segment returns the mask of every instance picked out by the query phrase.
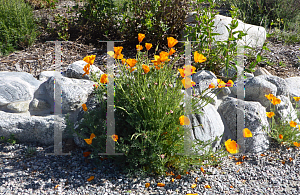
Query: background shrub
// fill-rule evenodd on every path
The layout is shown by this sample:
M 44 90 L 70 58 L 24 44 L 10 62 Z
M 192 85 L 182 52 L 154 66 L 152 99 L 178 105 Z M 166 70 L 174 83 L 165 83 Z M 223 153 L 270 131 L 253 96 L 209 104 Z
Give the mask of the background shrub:
M 224 3 L 229 9 L 231 4 L 232 5 L 239 8 L 239 12 L 238 19 L 250 24 L 258 25 L 266 27 L 270 27 L 272 22 L 276 22 L 278 18 L 279 20 L 283 19 L 283 21 L 295 22 L 296 19 L 300 12 L 300 0 L 283 0 L 285 1 L 279 0 L 230 0 L 226 1 L 222 0 L 218 0 L 217 3 Z M 280 27 L 283 28 L 283 25 Z
M 17 49 L 21 49 L 28 46 L 33 44 L 37 36 L 36 24 L 35 24 L 32 11 L 33 11 L 31 7 L 25 4 L 23 0 L 1 0 L 0 7 L 0 55 L 6 55 L 11 52 Z
M 172 36 L 180 41 L 180 31 L 184 28 L 185 24 L 184 23 L 188 8 L 187 1 L 175 0 L 155 0 L 151 1 L 145 0 L 134 0 L 136 1 L 128 0 L 119 1 L 105 0 L 88 0 L 84 9 L 79 10 L 80 14 L 79 20 L 81 25 L 85 26 L 85 31 L 90 31 L 86 39 L 105 40 L 126 40 L 124 44 L 129 49 L 135 48 L 138 43 L 137 37 L 137 33 L 147 33 L 147 38 L 146 42 L 151 43 L 155 45 L 159 44 L 159 49 L 166 45 L 166 38 Z

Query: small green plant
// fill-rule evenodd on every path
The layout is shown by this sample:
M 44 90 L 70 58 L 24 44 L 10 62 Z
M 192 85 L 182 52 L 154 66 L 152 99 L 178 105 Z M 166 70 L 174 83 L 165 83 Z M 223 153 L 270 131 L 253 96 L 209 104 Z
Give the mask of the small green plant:
M 26 153 L 25 156 L 27 157 L 31 157 L 35 155 L 36 153 L 36 148 L 34 147 L 27 147 Z
M 297 128 L 297 123 L 293 121 L 288 122 L 284 119 L 280 119 L 279 117 L 275 118 L 275 114 L 274 112 L 267 112 L 267 117 L 271 118 L 271 130 L 270 132 L 266 131 L 270 137 L 271 137 L 279 143 L 289 146 L 294 146 L 299 147 L 300 145 L 300 126 L 299 123 Z M 265 95 L 271 102 L 274 105 L 274 109 L 271 108 L 271 111 L 275 111 L 275 106 L 276 104 L 280 104 L 281 100 L 270 93 L 269 95 Z M 300 97 L 294 97 L 295 101 L 299 101 Z M 262 127 L 266 130 L 268 128 L 265 126 Z M 292 113 L 290 113 L 288 117 L 290 117 Z M 297 113 L 298 119 L 299 117 L 299 113 Z M 297 103 L 296 105 L 296 110 L 297 108 Z
M 7 55 L 17 49 L 20 49 L 32 45 L 38 35 L 33 17 L 32 8 L 21 0 L 14 0 L 10 1 L 6 0 L 2 0 L 0 4 L 0 55 Z
M 57 29 L 57 33 L 59 37 L 59 39 L 64 39 L 62 40 L 66 41 L 70 38 L 70 34 L 68 33 L 69 27 L 69 25 L 68 27 L 70 21 L 65 17 L 64 17 L 59 14 L 55 17 L 55 18 L 54 22 L 59 25 L 60 29 Z
M 229 68 L 231 66 L 237 70 L 236 65 L 232 61 L 236 62 L 235 57 L 237 54 L 237 43 L 242 37 L 247 35 L 242 31 L 233 31 L 238 27 L 238 22 L 235 16 L 238 8 L 232 7 L 233 11 L 230 11 L 233 17 L 228 29 L 226 25 L 229 35 L 228 40 L 224 41 L 216 41 L 214 36 L 220 34 L 216 33 L 213 33 L 214 23 L 213 19 L 217 13 L 213 12 L 215 6 L 216 6 L 212 0 L 209 0 L 210 6 L 207 8 L 198 7 L 194 10 L 197 12 L 195 20 L 199 23 L 194 27 L 185 25 L 187 26 L 185 31 L 186 35 L 185 37 L 188 41 L 188 38 L 193 41 L 198 41 L 195 43 L 192 42 L 192 46 L 193 50 L 200 50 L 201 52 L 208 60 L 200 66 L 194 65 L 199 69 L 203 69 L 213 71 L 217 76 L 221 68 L 226 67 L 227 72 Z M 204 0 L 197 0 L 197 6 L 205 1 Z M 250 67 L 251 71 L 253 71 L 251 65 Z M 237 33 L 237 37 L 233 36 Z M 236 77 L 232 79 L 235 81 Z M 250 46 L 245 48 L 251 48 Z
M 10 134 L 10 137 L 7 139 L 3 136 L 0 137 L 1 139 L 2 140 L 4 141 L 2 142 L 7 142 L 11 144 L 15 144 L 19 141 L 14 137 L 14 134 Z

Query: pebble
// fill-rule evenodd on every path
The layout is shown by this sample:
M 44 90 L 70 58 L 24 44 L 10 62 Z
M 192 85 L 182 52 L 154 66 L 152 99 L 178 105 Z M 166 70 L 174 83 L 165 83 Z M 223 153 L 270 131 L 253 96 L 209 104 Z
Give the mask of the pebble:
M 73 152 L 71 156 L 64 156 L 46 155 L 44 154 L 53 152 L 53 148 L 39 147 L 32 145 L 0 143 L 0 194 L 104 194 L 177 194 L 262 194 L 297 194 L 300 189 L 300 177 L 299 149 L 292 147 L 288 150 L 283 146 L 263 153 L 263 155 L 248 153 L 243 155 L 239 154 L 234 155 L 230 154 L 222 159 L 222 163 L 218 166 L 203 166 L 205 173 L 201 171 L 199 166 L 193 166 L 195 171 L 190 171 L 189 175 L 182 175 L 181 179 L 176 179 L 173 183 L 171 179 L 177 176 L 159 176 L 155 177 L 151 176 L 142 177 L 125 175 L 118 169 L 114 165 L 113 161 L 105 161 L 102 167 L 95 168 L 94 162 L 87 163 L 80 150 Z M 28 146 L 37 148 L 36 153 L 29 157 L 25 156 Z M 164 187 L 157 186 L 157 183 L 165 183 Z M 149 182 L 151 187 L 146 188 L 145 184 Z M 91 176 L 95 176 L 93 180 L 87 181 Z M 191 188 L 192 184 L 197 184 L 196 188 Z M 212 188 L 204 188 L 207 184 Z M 235 164 L 240 161 L 243 164 Z M 197 183 L 194 181 L 198 176 Z M 245 156 L 244 160 L 241 159 Z

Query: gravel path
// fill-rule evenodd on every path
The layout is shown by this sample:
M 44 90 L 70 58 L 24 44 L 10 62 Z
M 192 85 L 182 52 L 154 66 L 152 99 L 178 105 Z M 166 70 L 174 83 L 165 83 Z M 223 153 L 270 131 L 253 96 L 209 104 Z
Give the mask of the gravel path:
M 53 152 L 53 147 L 42 147 L 32 144 L 27 145 L 21 144 L 12 145 L 7 143 L 1 143 L 0 148 L 0 194 L 187 194 L 189 193 L 202 194 L 297 194 L 300 189 L 300 176 L 299 171 L 300 165 L 299 156 L 300 150 L 293 148 L 287 149 L 283 146 L 279 146 L 261 154 L 246 154 L 243 160 L 236 155 L 229 155 L 223 158 L 223 163 L 216 167 L 204 167 L 205 173 L 201 172 L 200 167 L 196 167 L 195 171 L 190 171 L 189 175 L 182 175 L 181 179 L 175 179 L 173 183 L 171 179 L 177 176 L 139 177 L 125 175 L 116 167 L 114 167 L 114 162 L 106 160 L 101 167 L 96 167 L 93 161 L 86 160 L 82 155 L 83 151 L 79 149 L 73 151 L 71 156 L 50 156 L 44 154 Z M 35 147 L 38 151 L 31 157 L 26 157 L 27 147 Z M 165 187 L 158 187 L 156 183 L 164 183 Z M 151 183 L 150 187 L 146 188 L 145 183 Z M 197 184 L 196 188 L 191 188 L 191 184 Z M 95 176 L 93 180 L 87 181 L 91 176 Z M 238 161 L 244 162 L 242 164 L 236 165 Z M 207 184 L 212 188 L 204 188 Z

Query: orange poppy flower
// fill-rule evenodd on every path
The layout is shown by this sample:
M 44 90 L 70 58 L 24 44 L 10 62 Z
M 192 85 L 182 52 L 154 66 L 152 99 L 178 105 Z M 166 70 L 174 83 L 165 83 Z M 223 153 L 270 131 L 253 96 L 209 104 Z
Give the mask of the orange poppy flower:
M 267 116 L 267 117 L 272 118 L 272 116 L 276 115 L 275 114 L 274 112 L 266 112 Z
M 88 65 L 85 65 L 83 69 L 85 72 L 82 76 L 82 77 L 87 74 L 89 74 L 90 68 L 90 64 L 86 64 Z
M 144 73 L 148 73 L 150 70 L 149 66 L 143 64 L 142 67 L 144 71 Z
M 181 80 L 182 82 L 182 83 L 186 89 L 191 87 L 189 84 L 188 86 L 188 82 L 187 84 L 186 81 L 189 82 L 190 81 L 192 86 L 194 86 L 196 85 L 196 83 L 192 81 L 188 76 L 186 80 L 185 78 Z
M 169 53 L 165 52 L 166 51 L 161 51 L 160 54 L 160 60 L 161 62 L 170 61 L 170 59 L 168 59 Z
M 197 64 L 199 62 L 200 63 L 205 62 L 207 60 L 206 57 L 205 57 L 201 54 L 200 54 L 196 51 L 194 54 L 194 60 Z
M 192 183 L 191 188 L 195 188 L 197 185 L 198 184 L 193 184 Z
M 185 76 L 190 76 L 192 74 L 196 73 L 195 70 L 196 72 L 196 67 L 189 65 L 185 65 L 184 68 Z
M 89 181 L 90 181 L 94 179 L 94 176 L 91 176 L 91 177 L 86 180 Z
M 247 128 L 246 128 L 244 129 L 243 130 L 243 135 L 245 138 L 248 137 L 252 137 L 252 135 L 251 131 Z
M 283 135 L 281 133 L 279 136 L 279 139 L 283 139 Z
M 234 140 L 228 139 L 225 143 L 226 150 L 231 153 L 233 154 L 234 153 L 238 153 L 239 151 L 239 146 Z
M 265 98 L 266 96 L 268 100 L 270 100 L 275 97 L 273 94 L 268 94 L 270 95 L 265 95 Z
M 139 33 L 138 36 L 138 41 L 141 42 L 143 42 L 141 41 L 145 38 L 145 34 L 143 34 Z
M 92 153 L 90 152 L 83 152 L 83 156 L 86 157 L 87 157 Z
M 275 97 L 276 98 L 273 98 L 271 102 L 273 105 L 280 104 L 281 102 L 281 100 L 280 99 Z
M 172 37 L 167 37 L 168 43 L 168 47 L 171 48 L 175 46 L 178 42 L 178 40 L 177 40 Z
M 84 61 L 91 65 L 93 64 L 95 59 L 96 55 L 90 55 L 92 56 L 87 56 L 82 60 Z
M 299 143 L 295 142 L 292 143 L 297 147 L 300 147 L 300 141 Z
M 185 78 L 183 77 L 185 77 L 184 70 L 182 69 L 178 69 L 178 70 L 180 73 L 181 77 Z
M 153 62 L 155 67 L 156 66 L 160 64 L 161 63 L 160 56 L 156 55 L 154 55 L 155 60 L 151 60 L 152 64 Z
M 294 101 L 299 101 L 300 99 L 300 97 L 292 97 L 296 100 Z
M 209 185 L 205 185 L 205 188 L 211 188 L 211 186 Z
M 293 121 L 291 121 L 290 124 L 291 127 L 296 127 L 297 123 Z
M 102 74 L 100 79 L 100 83 L 106 84 L 107 82 L 108 84 L 108 78 L 107 74 Z
M 118 139 L 118 135 L 115 135 L 115 134 L 110 137 L 115 141 L 119 140 Z
M 143 48 L 143 46 L 141 45 L 136 45 L 136 49 L 139 51 L 141 51 Z
M 176 52 L 175 49 L 171 48 L 169 52 L 169 55 L 171 55 L 175 53 Z
M 135 59 L 127 59 L 126 61 L 127 63 L 130 67 L 134 67 L 137 62 L 137 60 Z
M 179 175 L 174 179 L 181 179 L 181 175 Z
M 82 107 L 85 112 L 87 111 L 87 107 L 86 104 L 82 104 Z
M 212 82 L 209 86 L 209 88 L 215 88 L 214 82 L 213 84 Z
M 162 187 L 164 187 L 166 185 L 162 183 L 158 183 L 157 186 Z
M 190 123 L 190 122 L 189 118 L 183 115 L 178 119 L 180 120 L 180 124 L 183 125 L 189 125 Z
M 205 172 L 202 166 L 200 169 L 203 173 Z
M 229 80 L 226 84 L 227 87 L 233 87 L 234 82 L 231 80 Z
M 152 44 L 150 43 L 145 43 L 145 46 L 147 50 L 150 50 L 152 48 Z
M 145 186 L 147 189 L 150 185 L 150 183 L 146 183 Z

